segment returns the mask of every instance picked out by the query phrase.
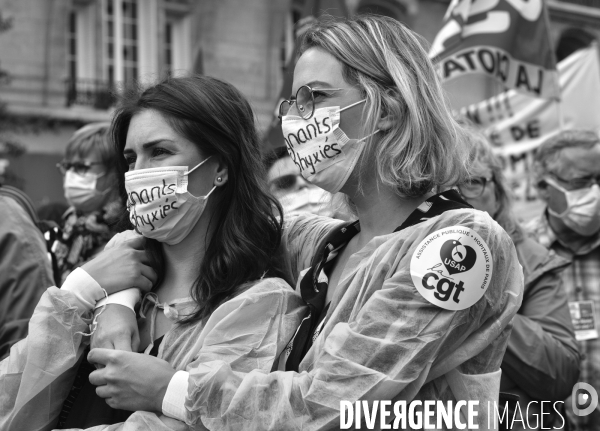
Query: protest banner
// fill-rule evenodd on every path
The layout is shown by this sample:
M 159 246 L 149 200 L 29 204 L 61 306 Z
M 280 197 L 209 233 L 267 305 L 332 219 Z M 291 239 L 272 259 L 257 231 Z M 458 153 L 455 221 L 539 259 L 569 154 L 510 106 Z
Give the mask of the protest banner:
M 512 186 L 518 200 L 535 200 L 535 191 L 530 176 L 533 154 L 533 150 L 544 141 L 562 130 L 573 129 L 584 129 L 600 131 L 600 61 L 598 47 L 595 43 L 587 48 L 577 51 L 558 64 L 560 100 L 541 99 L 525 95 L 514 90 L 508 91 L 478 103 L 462 108 L 459 112 L 482 128 L 505 163 L 505 173 Z
M 456 99 L 475 101 L 482 100 L 505 89 L 514 89 L 525 94 L 543 98 L 555 98 L 559 97 L 555 58 L 549 38 L 547 13 L 543 0 L 453 0 L 447 11 L 442 28 L 437 35 L 431 47 L 430 55 L 443 82 L 457 81 L 447 85 L 448 92 L 470 97 L 470 99 Z M 464 88 L 469 88 L 469 92 L 464 92 Z M 489 83 L 496 82 L 495 86 Z
M 558 66 L 561 100 L 542 99 L 528 96 L 513 90 L 505 92 L 484 101 L 462 108 L 459 112 L 484 129 L 493 144 L 502 155 L 518 155 L 531 151 L 546 139 L 557 133 L 562 129 L 585 129 L 600 130 L 600 63 L 597 44 L 593 44 L 589 47 L 578 51 L 562 61 Z

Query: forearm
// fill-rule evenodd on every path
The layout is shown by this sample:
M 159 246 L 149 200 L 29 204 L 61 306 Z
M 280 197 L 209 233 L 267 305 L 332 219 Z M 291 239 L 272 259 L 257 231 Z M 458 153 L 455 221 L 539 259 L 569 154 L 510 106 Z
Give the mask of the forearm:
M 424 343 L 416 339 L 405 339 L 403 343 L 384 339 L 370 339 L 354 332 L 349 324 L 339 324 L 329 335 L 313 367 L 309 371 L 269 373 L 257 370 L 246 373 L 235 373 L 229 364 L 219 361 L 205 363 L 190 371 L 188 394 L 186 401 L 189 423 L 193 425 L 201 421 L 208 429 L 247 430 L 264 430 L 293 429 L 312 430 L 327 429 L 339 423 L 340 401 L 372 400 L 391 399 L 397 395 L 409 401 L 423 383 L 430 364 L 434 359 L 446 335 L 455 331 L 450 330 L 445 334 L 438 331 L 430 336 L 423 334 Z M 444 327 L 456 327 L 451 318 L 444 321 Z M 309 358 L 306 363 L 311 363 L 316 358 Z M 404 390 L 410 386 L 411 390 L 405 394 Z M 425 325 L 432 327 L 438 324 Z
M 209 429 L 236 430 L 271 430 L 286 429 L 290 430 L 301 429 L 306 430 L 319 429 L 323 425 L 336 418 L 339 413 L 339 405 L 325 406 L 312 400 L 317 388 L 312 388 L 313 376 L 308 373 L 279 372 L 267 373 L 256 370 L 246 374 L 233 372 L 229 364 L 220 361 L 202 365 L 190 374 L 190 382 L 185 406 L 188 412 L 188 423 L 193 426 L 201 423 Z

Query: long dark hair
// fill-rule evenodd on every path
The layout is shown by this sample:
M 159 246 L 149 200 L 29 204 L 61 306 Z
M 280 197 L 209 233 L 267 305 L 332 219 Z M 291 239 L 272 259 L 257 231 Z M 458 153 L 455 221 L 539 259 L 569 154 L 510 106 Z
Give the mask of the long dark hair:
M 279 204 L 267 191 L 264 166 L 261 161 L 259 142 L 251 107 L 242 94 L 231 85 L 215 78 L 203 76 L 168 78 L 143 91 L 129 91 L 113 118 L 112 134 L 119 155 L 123 153 L 130 121 L 135 114 L 148 109 L 159 112 L 176 132 L 195 144 L 208 156 L 218 155 L 228 168 L 228 181 L 210 196 L 217 201 L 215 211 L 209 223 L 214 226 L 214 232 L 209 242 L 195 282 L 191 290 L 191 295 L 198 305 L 196 311 L 180 322 L 189 323 L 207 319 L 220 304 L 239 293 L 243 285 L 267 275 L 290 279 L 284 269 L 281 241 L 283 213 Z M 147 251 L 153 256 L 160 283 L 164 274 L 164 262 L 161 245 L 157 241 L 147 240 Z M 124 173 L 129 169 L 123 157 L 118 162 L 120 194 L 125 202 Z

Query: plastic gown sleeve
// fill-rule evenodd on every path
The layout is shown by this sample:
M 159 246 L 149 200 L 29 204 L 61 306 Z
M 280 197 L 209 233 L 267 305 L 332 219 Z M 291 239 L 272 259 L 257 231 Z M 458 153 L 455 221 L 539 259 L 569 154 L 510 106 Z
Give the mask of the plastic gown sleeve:
M 232 370 L 229 364 L 219 361 L 205 363 L 196 369 L 190 379 L 188 410 L 199 417 L 209 429 L 230 430 L 313 430 L 339 427 L 340 401 L 399 399 L 442 399 L 457 379 L 463 388 L 453 393 L 483 394 L 491 400 L 497 397 L 500 377 L 499 368 L 510 331 L 510 322 L 522 300 L 523 277 L 512 242 L 506 233 L 484 213 L 472 210 L 451 211 L 401 232 L 375 238 L 360 251 L 349 258 L 332 301 L 327 323 L 300 365 L 300 372 L 266 372 L 260 369 L 244 374 Z M 494 266 L 492 280 L 483 297 L 469 308 L 459 311 L 444 310 L 426 301 L 413 285 L 409 270 L 411 257 L 419 244 L 429 233 L 453 225 L 466 226 L 478 232 L 490 248 Z M 325 229 L 332 225 L 313 217 L 301 223 L 318 223 Z M 304 238 L 304 244 L 311 244 L 311 238 Z M 435 386 L 434 378 L 444 387 Z M 299 226 L 306 232 L 308 226 Z
M 188 363 L 185 369 L 190 375 L 190 382 L 193 382 L 197 367 L 201 368 L 204 362 L 218 361 L 227 364 L 233 371 L 241 374 L 248 373 L 255 369 L 265 372 L 270 371 L 278 355 L 286 346 L 305 313 L 305 309 L 302 299 L 282 279 L 265 279 L 239 295 L 223 304 L 210 316 L 199 335 L 190 337 L 193 333 L 181 328 L 165 335 L 163 358 L 172 364 Z M 136 412 L 123 423 L 93 427 L 85 431 L 159 431 L 202 430 L 206 429 L 195 412 L 188 409 L 185 423 L 165 416 L 149 412 Z M 193 360 L 189 361 L 190 343 L 202 346 L 193 356 Z M 195 395 L 188 390 L 186 405 L 195 403 L 191 398 Z
M 4 431 L 26 431 L 51 430 L 55 424 L 63 403 L 69 392 L 77 370 L 76 366 L 89 340 L 76 332 L 87 332 L 92 316 L 90 311 L 81 312 L 77 307 L 78 300 L 73 293 L 50 286 L 42 296 L 30 320 L 28 337 L 12 346 L 9 357 L 0 362 L 0 429 Z
M 307 222 L 307 218 L 302 215 L 297 215 L 286 219 L 284 223 L 283 242 L 288 251 L 288 269 L 296 282 L 300 272 L 304 269 L 310 267 L 312 259 L 318 246 L 330 230 L 337 226 L 344 223 L 343 221 L 322 217 L 313 216 L 308 220 L 319 222 Z

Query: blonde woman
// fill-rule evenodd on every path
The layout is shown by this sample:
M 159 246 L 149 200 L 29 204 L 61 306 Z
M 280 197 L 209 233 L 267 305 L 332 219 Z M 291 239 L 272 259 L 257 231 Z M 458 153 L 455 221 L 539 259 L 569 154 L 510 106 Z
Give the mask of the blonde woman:
M 484 212 L 473 210 L 454 190 L 436 195 L 432 190 L 449 182 L 457 182 L 465 178 L 468 149 L 461 146 L 462 132 L 450 116 L 435 72 L 416 35 L 394 20 L 381 17 L 361 17 L 357 20 L 319 24 L 305 33 L 294 75 L 293 98 L 280 106 L 283 131 L 291 158 L 306 179 L 332 193 L 343 192 L 352 204 L 358 220 L 349 224 L 308 214 L 286 221 L 283 237 L 290 252 L 290 269 L 310 310 L 278 361 L 287 371 L 236 373 L 224 361 L 214 361 L 190 372 L 188 384 L 182 388 L 165 381 L 151 383 L 167 388 L 166 397 L 182 392 L 186 395 L 180 418 L 195 418 L 191 426 L 203 425 L 211 429 L 295 429 L 310 430 L 340 427 L 340 401 L 411 400 L 479 400 L 481 406 L 498 398 L 501 362 L 510 330 L 508 325 L 521 303 L 522 275 L 510 237 Z M 487 427 L 487 413 L 482 406 L 475 418 L 481 427 Z M 118 392 L 117 382 L 108 385 Z

